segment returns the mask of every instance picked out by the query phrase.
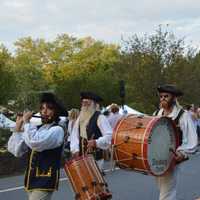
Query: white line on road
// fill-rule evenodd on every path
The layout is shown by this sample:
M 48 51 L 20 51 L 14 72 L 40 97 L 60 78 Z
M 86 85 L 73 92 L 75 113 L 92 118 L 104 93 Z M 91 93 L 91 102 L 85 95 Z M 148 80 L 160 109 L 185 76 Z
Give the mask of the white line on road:
M 24 189 L 24 186 L 17 186 L 19 187 L 15 187 L 6 189 L 0 190 L 0 193 L 2 193 L 6 192 L 19 190 Z M 60 178 L 60 182 L 67 180 L 69 179 L 65 177 L 66 178 Z M 113 171 L 109 169 L 103 171 L 107 172 L 111 171 Z M 117 168 L 116 167 L 116 169 L 117 169 Z
M 15 187 L 6 189 L 0 190 L 0 193 L 2 193 L 6 192 L 19 190 L 24 189 L 24 186 L 17 186 L 19 187 Z M 63 180 L 68 180 L 68 178 L 60 178 L 60 182 L 65 181 Z
M 24 186 L 20 186 L 18 187 L 10 188 L 2 190 L 0 190 L 0 194 L 1 193 L 12 191 L 19 190 L 24 188 Z

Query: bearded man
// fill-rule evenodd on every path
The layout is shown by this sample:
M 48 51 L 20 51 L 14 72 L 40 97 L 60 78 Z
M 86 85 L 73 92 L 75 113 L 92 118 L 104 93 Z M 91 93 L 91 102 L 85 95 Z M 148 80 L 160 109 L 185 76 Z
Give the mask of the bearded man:
M 29 122 L 33 114 L 32 112 L 26 112 L 21 116 L 17 117 L 15 130 L 12 135 L 9 139 L 8 144 L 8 150 L 17 157 L 21 157 L 24 153 L 28 153 L 28 157 L 27 168 L 25 175 L 25 190 L 27 191 L 29 200 L 50 200 L 54 191 L 58 189 L 59 177 L 60 165 L 62 150 L 64 139 L 64 131 L 62 127 L 58 124 L 60 115 L 66 114 L 65 109 L 55 96 L 51 93 L 45 93 L 41 95 L 40 106 L 40 112 L 42 120 L 42 125 L 37 127 Z
M 170 171 L 163 176 L 159 177 L 156 177 L 156 181 L 159 188 L 160 192 L 159 200 L 177 200 L 176 190 L 177 182 L 177 177 L 180 170 L 181 164 L 184 160 L 187 160 L 190 154 L 196 151 L 197 143 L 197 136 L 195 128 L 193 123 L 189 114 L 183 110 L 182 106 L 179 105 L 177 98 L 183 95 L 183 92 L 175 86 L 170 84 L 166 84 L 158 87 L 157 89 L 159 94 L 160 105 L 160 109 L 154 113 L 154 115 L 161 116 L 166 116 L 172 119 L 175 123 L 179 131 L 180 143 L 175 153 L 175 159 L 177 162 L 175 169 Z
M 95 94 L 91 92 L 82 92 L 81 95 L 81 109 L 80 114 L 77 120 L 76 121 L 72 132 L 71 139 L 70 147 L 72 154 L 76 157 L 92 151 L 95 159 L 97 162 L 101 170 L 102 170 L 103 166 L 103 149 L 108 149 L 111 143 L 112 133 L 112 129 L 106 117 L 97 110 L 97 104 L 102 101 L 102 98 Z

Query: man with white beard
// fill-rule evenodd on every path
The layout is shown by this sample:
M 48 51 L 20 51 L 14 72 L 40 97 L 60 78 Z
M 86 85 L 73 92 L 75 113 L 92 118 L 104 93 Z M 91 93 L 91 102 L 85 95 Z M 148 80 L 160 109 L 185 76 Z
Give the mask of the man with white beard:
M 82 155 L 86 153 L 87 152 L 93 152 L 94 157 L 98 164 L 100 169 L 102 170 L 103 166 L 103 150 L 108 149 L 111 143 L 112 133 L 112 129 L 108 121 L 105 116 L 98 111 L 97 110 L 97 106 L 96 104 L 102 101 L 102 98 L 95 94 L 91 92 L 82 92 L 81 95 L 81 109 L 80 114 L 78 118 L 75 123 L 72 133 L 71 138 L 70 148 L 72 153 L 74 157 Z

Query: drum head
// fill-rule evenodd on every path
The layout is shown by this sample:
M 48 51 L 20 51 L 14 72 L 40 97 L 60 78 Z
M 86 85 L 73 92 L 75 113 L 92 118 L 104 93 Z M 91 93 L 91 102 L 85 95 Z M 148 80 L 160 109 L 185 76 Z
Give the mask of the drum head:
M 147 160 L 143 162 L 145 162 L 145 164 L 149 170 L 153 175 L 158 176 L 164 174 L 173 164 L 173 155 L 170 150 L 170 148 L 174 149 L 175 150 L 176 149 L 177 141 L 177 136 L 176 129 L 173 123 L 170 118 L 164 117 L 162 117 L 154 121 L 147 126 L 145 137 L 146 139 L 143 151 L 146 155 Z

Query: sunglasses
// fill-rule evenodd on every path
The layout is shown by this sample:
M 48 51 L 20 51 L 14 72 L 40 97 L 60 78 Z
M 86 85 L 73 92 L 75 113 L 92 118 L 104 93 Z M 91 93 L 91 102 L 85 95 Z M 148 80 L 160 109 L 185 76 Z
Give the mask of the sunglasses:
M 166 95 L 162 95 L 158 96 L 161 98 L 159 99 L 165 98 L 169 98 L 171 96 L 167 94 Z

